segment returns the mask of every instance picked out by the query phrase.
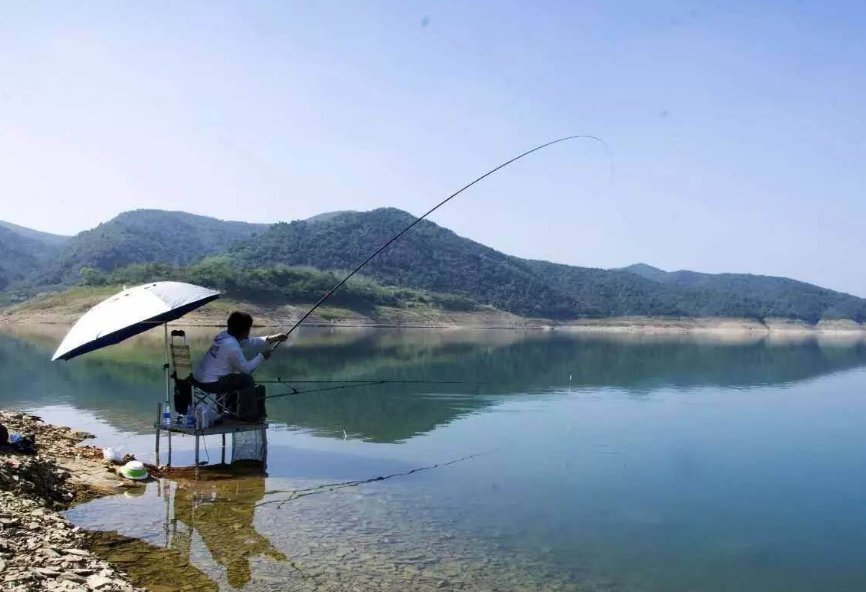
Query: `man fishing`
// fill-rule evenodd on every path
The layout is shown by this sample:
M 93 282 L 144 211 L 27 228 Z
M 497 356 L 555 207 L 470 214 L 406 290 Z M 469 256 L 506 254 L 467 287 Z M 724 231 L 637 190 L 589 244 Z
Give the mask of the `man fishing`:
M 212 345 L 199 362 L 194 372 L 194 376 L 200 388 L 210 393 L 221 394 L 236 392 L 241 393 L 239 405 L 245 393 L 250 393 L 257 387 L 251 373 L 265 360 L 269 358 L 272 352 L 269 346 L 286 340 L 287 334 L 283 333 L 260 337 L 249 337 L 253 322 L 252 316 L 244 312 L 236 311 L 230 314 L 227 321 L 227 329 L 216 336 Z M 245 350 L 254 353 L 254 357 L 248 359 Z

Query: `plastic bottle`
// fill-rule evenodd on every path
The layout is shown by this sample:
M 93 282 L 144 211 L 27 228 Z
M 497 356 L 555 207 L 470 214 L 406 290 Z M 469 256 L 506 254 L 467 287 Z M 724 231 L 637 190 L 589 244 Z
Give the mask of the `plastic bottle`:
M 170 406 L 167 401 L 164 405 L 162 415 L 162 423 L 164 427 L 171 427 L 172 414 Z

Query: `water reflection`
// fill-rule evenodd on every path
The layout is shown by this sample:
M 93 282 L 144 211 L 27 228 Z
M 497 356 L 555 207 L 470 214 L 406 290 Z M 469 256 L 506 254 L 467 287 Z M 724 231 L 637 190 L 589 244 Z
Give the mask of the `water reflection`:
M 324 436 L 357 438 L 382 443 L 404 441 L 497 403 L 502 396 L 527 395 L 573 388 L 616 387 L 640 394 L 667 387 L 721 386 L 742 388 L 792 383 L 866 365 L 866 343 L 857 336 L 848 340 L 808 337 L 782 339 L 740 335 L 736 340 L 729 336 L 573 335 L 554 332 L 471 331 L 307 330 L 258 372 L 259 379 L 369 379 L 463 381 L 462 385 L 422 384 L 379 385 L 269 400 L 269 420 Z M 71 362 L 50 364 L 48 357 L 64 328 L 40 328 L 41 335 L 0 335 L 0 405 L 36 407 L 63 402 L 91 411 L 115 427 L 138 433 L 149 432 L 162 391 L 161 377 L 162 351 L 159 336 L 147 334 L 114 348 L 99 351 Z M 213 330 L 190 330 L 194 355 L 206 348 Z M 278 394 L 282 387 L 272 386 L 270 394 Z
M 273 400 L 269 476 L 265 484 L 241 479 L 184 485 L 184 478 L 172 478 L 167 498 L 152 484 L 142 498 L 102 498 L 71 511 L 73 522 L 90 529 L 118 532 L 139 541 L 116 543 L 113 550 L 134 548 L 150 589 L 167 571 L 187 589 L 256 590 L 437 590 L 444 589 L 698 591 L 762 589 L 767 592 L 860 591 L 866 589 L 861 550 L 866 544 L 866 518 L 863 513 L 866 356 L 862 340 L 748 338 L 743 340 L 510 333 L 357 331 L 308 333 L 270 365 L 261 377 L 459 379 L 484 385 L 402 385 Z M 131 346 L 57 367 L 46 364 L 37 339 L 5 338 L 0 380 L 28 387 L 26 377 L 77 407 L 127 425 L 150 419 L 150 404 L 160 391 L 158 341 L 141 347 L 145 361 L 137 361 Z M 475 452 L 485 453 L 466 462 L 418 473 L 411 470 Z M 321 490 L 280 507 L 287 491 Z M 364 479 L 360 486 L 335 490 L 327 483 Z M 39 391 L 33 400 L 56 404 L 51 395 Z M 374 477 L 396 473 L 406 476 L 385 480 Z
M 229 474 L 201 481 L 185 479 L 176 481 L 173 496 L 174 517 L 171 522 L 172 532 L 170 548 L 177 549 L 183 556 L 189 556 L 193 532 L 199 535 L 214 561 L 225 568 L 229 584 L 236 588 L 244 587 L 251 579 L 250 558 L 258 556 L 265 556 L 278 561 L 286 561 L 286 556 L 272 546 L 269 540 L 257 532 L 253 524 L 253 520 L 256 504 L 265 497 L 265 475 L 236 478 Z M 182 525 L 178 533 L 178 522 Z
M 194 470 L 174 470 L 170 479 L 166 478 L 154 485 L 165 506 L 165 518 L 162 525 L 165 539 L 156 545 L 143 544 L 143 541 L 120 534 L 119 530 L 138 530 L 117 517 L 105 519 L 95 545 L 95 551 L 107 559 L 118 562 L 139 583 L 153 589 L 154 584 L 185 582 L 180 588 L 184 590 L 208 591 L 218 589 L 217 583 L 204 571 L 195 566 L 205 552 L 210 561 L 224 571 L 226 583 L 233 588 L 244 588 L 252 579 L 252 561 L 261 558 L 287 563 L 288 558 L 254 527 L 254 517 L 257 505 L 266 495 L 265 476 L 257 467 L 232 466 L 201 470 L 196 478 Z M 77 520 L 79 514 L 90 515 L 85 506 L 69 513 Z M 194 552 L 196 543 L 205 547 Z M 145 488 L 140 488 L 140 494 L 145 495 Z M 128 517 L 137 517 L 133 510 Z
M 326 592 L 347 590 L 420 591 L 494 589 L 511 592 L 535 589 L 541 581 L 550 590 L 572 590 L 563 570 L 529 553 L 515 553 L 502 546 L 495 546 L 424 515 L 419 507 L 407 507 L 394 498 L 394 483 L 387 486 L 375 480 L 347 494 L 347 489 L 324 484 L 303 490 L 316 493 L 295 498 L 285 507 L 278 502 L 286 498 L 279 490 L 266 490 L 265 476 L 227 467 L 201 471 L 199 481 L 173 473 L 172 477 L 149 485 L 140 498 L 117 496 L 95 500 L 66 512 L 70 520 L 95 532 L 93 550 L 102 557 L 119 564 L 134 582 L 154 592 L 173 590 L 200 592 L 243 589 L 252 591 L 319 590 Z M 270 487 L 289 485 L 294 492 L 303 487 L 303 481 L 266 480 Z

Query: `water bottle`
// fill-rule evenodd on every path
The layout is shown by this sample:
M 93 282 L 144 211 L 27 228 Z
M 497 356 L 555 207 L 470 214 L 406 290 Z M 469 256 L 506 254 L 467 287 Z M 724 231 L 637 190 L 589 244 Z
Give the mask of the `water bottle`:
M 171 410 L 170 406 L 167 401 L 164 405 L 162 415 L 162 423 L 164 427 L 171 427 Z

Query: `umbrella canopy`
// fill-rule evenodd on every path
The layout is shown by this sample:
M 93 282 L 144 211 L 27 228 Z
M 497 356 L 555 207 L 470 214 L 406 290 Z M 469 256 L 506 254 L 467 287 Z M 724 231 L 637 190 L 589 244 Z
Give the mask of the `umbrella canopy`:
M 51 360 L 66 360 L 117 343 L 164 323 L 177 319 L 219 297 L 219 292 L 191 284 L 178 282 L 155 282 L 127 289 L 99 303 L 82 316 L 65 337 Z

